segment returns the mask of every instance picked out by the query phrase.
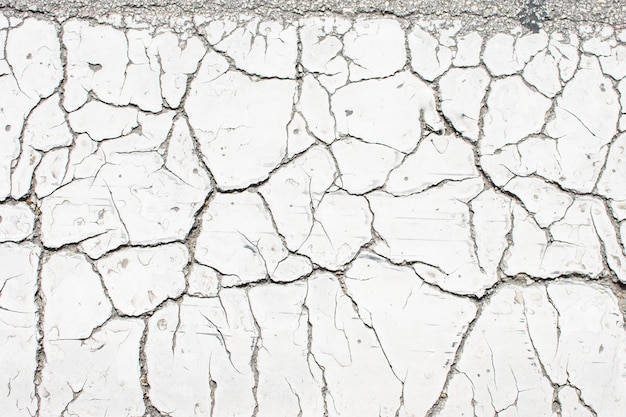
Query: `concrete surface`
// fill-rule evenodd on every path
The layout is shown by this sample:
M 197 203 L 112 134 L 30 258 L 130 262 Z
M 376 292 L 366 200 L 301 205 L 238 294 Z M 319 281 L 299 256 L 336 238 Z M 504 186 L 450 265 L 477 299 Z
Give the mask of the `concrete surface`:
M 466 16 L 492 20 L 511 19 L 517 21 L 525 19 L 536 10 L 541 20 L 551 23 L 560 27 L 567 27 L 586 22 L 606 23 L 619 27 L 626 25 L 626 3 L 622 0 L 447 0 L 267 0 L 213 0 L 209 1 L 193 0 L 132 0 L 128 1 L 110 0 L 100 1 L 66 0 L 53 1 L 45 0 L 24 1 L 14 0 L 1 0 L 0 7 L 10 10 L 32 11 L 62 18 L 70 16 L 85 17 L 96 17 L 111 13 L 158 15 L 183 15 L 192 13 L 227 14 L 251 12 L 274 17 L 323 12 L 331 12 L 349 14 L 385 14 L 399 16 L 428 16 L 433 18 L 449 16 L 455 17 Z

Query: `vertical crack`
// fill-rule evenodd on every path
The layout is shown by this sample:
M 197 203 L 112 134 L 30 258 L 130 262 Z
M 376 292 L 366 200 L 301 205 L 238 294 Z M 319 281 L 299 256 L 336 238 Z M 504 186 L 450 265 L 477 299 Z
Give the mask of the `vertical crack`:
M 323 402 L 323 406 L 324 412 L 323 417 L 329 417 L 329 401 L 328 397 L 330 394 L 326 377 L 326 370 L 324 366 L 320 364 L 312 350 L 313 338 L 313 326 L 310 315 L 310 310 L 306 302 L 308 297 L 309 287 L 307 280 L 307 287 L 305 297 L 304 296 L 305 301 L 302 305 L 302 313 L 306 315 L 307 323 L 307 362 L 311 376 L 316 380 L 315 375 L 311 369 L 311 364 L 310 360 L 312 360 L 319 370 L 321 374 L 321 394 Z
M 437 415 L 438 411 L 442 409 L 448 399 L 447 391 L 453 376 L 458 371 L 457 366 L 463 354 L 465 345 L 475 326 L 482 314 L 485 305 L 487 304 L 491 294 L 487 294 L 481 301 L 477 301 L 470 297 L 469 299 L 476 305 L 477 309 L 475 316 L 468 324 L 461 339 L 458 344 L 455 354 L 444 382 L 441 394 L 427 412 L 425 417 L 433 417 Z
M 45 309 L 46 300 L 42 288 L 42 268 L 49 255 L 46 251 L 41 251 L 37 269 L 37 282 L 35 294 L 35 303 L 37 307 L 36 337 L 37 345 L 36 360 L 37 364 L 34 377 L 35 391 L 35 395 L 37 406 L 35 417 L 41 417 L 42 396 L 40 391 L 43 380 L 43 372 L 46 365 L 47 359 L 44 347 L 44 341 L 45 335 L 44 331 Z
M 142 396 L 145 409 L 144 413 L 144 417 L 170 417 L 166 414 L 164 414 L 155 407 L 153 405 L 150 398 L 150 392 L 151 388 L 148 376 L 148 360 L 145 348 L 149 331 L 149 322 L 150 316 L 146 315 L 143 319 L 143 330 L 139 345 L 139 353 L 140 379 L 139 381 L 142 392 Z
M 373 319 L 374 318 L 370 317 L 370 323 L 367 323 L 362 317 L 359 307 L 357 303 L 349 292 L 346 285 L 344 276 L 341 274 L 337 274 L 337 278 L 339 282 L 343 294 L 350 300 L 353 310 L 361 322 L 367 329 L 371 330 L 375 337 L 379 347 L 391 372 L 400 383 L 401 387 L 401 392 L 399 398 L 399 404 L 397 409 L 395 415 L 399 417 L 400 412 L 404 405 L 404 392 L 406 375 L 404 379 L 399 376 L 393 366 L 383 345 L 379 335 L 374 326 Z
M 253 320 L 257 335 L 254 341 L 250 363 L 250 367 L 253 373 L 254 379 L 254 384 L 252 388 L 252 392 L 255 404 L 252 417 L 256 417 L 259 412 L 258 389 L 260 376 L 258 364 L 258 359 L 259 351 L 263 344 L 262 337 L 262 329 L 257 320 L 251 303 L 248 288 L 245 291 L 249 309 Z

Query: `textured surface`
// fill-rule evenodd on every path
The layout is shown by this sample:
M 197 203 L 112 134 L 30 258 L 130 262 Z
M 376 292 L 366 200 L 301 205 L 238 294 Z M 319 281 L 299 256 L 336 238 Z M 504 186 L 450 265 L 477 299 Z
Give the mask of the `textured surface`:
M 0 14 L 0 279 L 0 367 L 0 409 L 5 417 L 38 416 L 199 416 L 616 417 L 626 408 L 626 333 L 624 327 L 626 276 L 626 31 L 590 14 L 589 22 L 547 23 L 548 2 L 530 2 L 515 16 L 486 24 L 479 14 L 440 18 L 413 13 L 363 14 L 361 8 L 314 13 L 314 2 L 300 15 L 256 12 L 200 13 L 191 2 L 173 19 L 89 7 L 91 16 L 68 17 L 37 4 L 45 13 L 17 12 L 18 4 Z
M 60 0 L 53 2 L 45 0 L 0 0 L 0 7 L 21 11 L 33 11 L 58 16 L 98 17 L 110 13 L 122 13 L 126 15 L 150 15 L 157 18 L 193 13 L 239 14 L 243 12 L 251 12 L 277 16 L 287 13 L 291 16 L 315 12 L 328 12 L 348 14 L 373 13 L 377 14 L 381 13 L 404 17 L 415 15 L 427 15 L 437 18 L 449 16 L 468 16 L 484 25 L 488 20 L 515 19 L 534 27 L 539 26 L 545 21 L 559 25 L 574 26 L 582 22 L 601 22 L 622 26 L 626 17 L 626 4 L 621 0 L 101 0 L 97 1 L 83 0 Z

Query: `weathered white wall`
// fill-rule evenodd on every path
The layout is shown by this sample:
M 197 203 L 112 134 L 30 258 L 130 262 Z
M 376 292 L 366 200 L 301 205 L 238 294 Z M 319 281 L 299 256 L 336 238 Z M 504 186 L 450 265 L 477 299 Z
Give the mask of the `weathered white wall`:
M 532 33 L 517 24 L 484 26 L 481 20 L 324 14 L 278 19 L 245 14 L 220 17 L 202 14 L 156 26 L 125 16 L 57 21 L 42 15 L 7 14 L 0 16 L 0 362 L 0 415 L 5 416 L 419 416 L 509 416 L 616 417 L 626 408 L 626 338 L 622 297 L 626 278 L 626 160 L 622 91 L 626 95 L 626 32 L 601 24 Z

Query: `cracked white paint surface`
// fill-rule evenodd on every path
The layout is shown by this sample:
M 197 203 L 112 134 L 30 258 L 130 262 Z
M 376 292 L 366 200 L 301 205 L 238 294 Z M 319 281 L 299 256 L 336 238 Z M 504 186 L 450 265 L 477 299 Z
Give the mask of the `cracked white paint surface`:
M 626 275 L 626 35 L 609 27 L 581 26 L 579 31 L 493 33 L 447 21 L 314 14 L 282 20 L 250 16 L 223 18 L 201 16 L 167 27 L 121 19 L 52 21 L 38 15 L 0 16 L 0 395 L 1 416 L 131 416 L 492 417 L 617 417 L 626 409 L 626 334 L 624 326 Z

